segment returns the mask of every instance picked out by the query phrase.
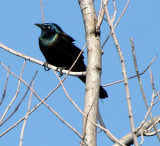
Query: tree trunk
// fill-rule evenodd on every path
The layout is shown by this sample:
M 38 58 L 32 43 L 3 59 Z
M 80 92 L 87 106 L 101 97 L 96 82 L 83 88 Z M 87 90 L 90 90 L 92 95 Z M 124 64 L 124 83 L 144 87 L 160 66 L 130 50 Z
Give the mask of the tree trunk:
M 84 113 L 86 114 L 87 118 L 91 120 L 96 123 L 97 123 L 98 104 L 99 96 L 100 79 L 101 73 L 101 56 L 102 54 L 100 42 L 100 36 L 96 32 L 97 17 L 95 11 L 93 0 L 79 0 L 79 2 L 81 10 L 83 17 L 85 28 L 86 39 L 88 51 L 88 60 L 86 78 L 86 87 L 85 100 Z M 84 117 L 83 124 L 83 141 L 82 141 L 84 145 L 89 146 L 96 146 L 97 144 L 97 127 L 90 122 L 90 121 L 85 119 Z

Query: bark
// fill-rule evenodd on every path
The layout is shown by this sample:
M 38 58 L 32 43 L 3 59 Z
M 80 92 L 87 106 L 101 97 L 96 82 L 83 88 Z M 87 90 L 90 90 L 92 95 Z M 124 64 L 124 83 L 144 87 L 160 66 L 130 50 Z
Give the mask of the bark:
M 85 27 L 86 43 L 87 41 L 88 60 L 86 78 L 86 86 L 85 101 L 84 112 L 90 120 L 91 120 L 96 123 L 97 123 L 98 104 L 99 96 L 100 79 L 101 73 L 101 56 L 102 54 L 100 42 L 100 38 L 98 33 L 96 33 L 97 16 L 96 15 L 93 0 L 79 0 L 79 2 L 82 14 Z M 95 146 L 97 145 L 97 127 L 90 122 L 84 118 L 83 123 L 83 143 L 84 145 Z
M 158 117 L 155 117 L 152 119 L 146 122 L 141 129 L 137 131 L 137 130 L 138 128 L 134 130 L 138 132 L 136 132 L 136 134 L 137 137 L 141 136 L 141 134 L 145 135 L 145 130 L 146 130 L 151 126 L 153 125 L 153 122 L 157 121 L 160 117 L 160 116 L 156 116 Z M 127 146 L 131 146 L 129 145 L 133 144 L 133 139 L 132 132 L 129 133 L 120 139 L 119 140 L 119 141 Z M 120 146 L 120 145 L 116 143 L 117 144 L 112 145 L 115 146 Z

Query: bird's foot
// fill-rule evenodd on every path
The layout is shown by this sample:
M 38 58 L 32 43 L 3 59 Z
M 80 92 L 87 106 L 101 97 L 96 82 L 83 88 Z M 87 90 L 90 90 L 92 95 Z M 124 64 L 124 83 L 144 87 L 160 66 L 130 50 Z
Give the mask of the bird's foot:
M 59 73 L 59 77 L 62 77 L 63 75 L 62 70 L 66 69 L 66 67 L 58 67 L 57 70 L 59 69 L 60 70 Z
M 44 62 L 43 67 L 44 65 L 44 69 L 45 71 L 49 71 L 51 69 L 49 68 L 48 67 L 49 62 L 48 64 L 48 62 Z

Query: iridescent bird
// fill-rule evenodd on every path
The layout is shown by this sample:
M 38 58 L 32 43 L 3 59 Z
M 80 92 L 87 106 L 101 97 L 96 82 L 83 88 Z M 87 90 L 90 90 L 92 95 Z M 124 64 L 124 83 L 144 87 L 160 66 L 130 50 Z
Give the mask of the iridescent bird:
M 74 39 L 65 33 L 63 31 L 57 24 L 51 23 L 47 23 L 43 24 L 34 24 L 41 28 L 41 34 L 39 38 L 39 45 L 40 49 L 43 54 L 45 58 L 48 63 L 60 68 L 68 70 L 72 65 L 79 54 L 81 50 L 77 47 L 75 46 L 73 42 L 75 41 Z M 86 71 L 86 67 L 83 60 L 84 58 L 82 54 L 74 66 L 71 71 L 80 72 Z M 107 93 L 101 85 L 100 87 L 100 98 L 104 99 L 104 98 L 108 97 L 108 94 Z M 84 76 L 78 76 L 78 77 L 81 81 L 85 83 L 86 81 L 86 77 Z

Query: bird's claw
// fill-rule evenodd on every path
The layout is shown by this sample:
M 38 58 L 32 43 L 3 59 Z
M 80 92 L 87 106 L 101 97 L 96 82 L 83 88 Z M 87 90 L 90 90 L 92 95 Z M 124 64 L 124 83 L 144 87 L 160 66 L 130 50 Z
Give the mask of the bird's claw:
M 63 75 L 62 70 L 65 70 L 67 68 L 65 67 L 57 67 L 57 71 L 59 68 L 59 77 L 62 77 Z
M 48 67 L 48 62 L 46 62 L 43 64 L 44 68 L 45 71 L 49 71 L 51 69 L 49 68 Z
M 62 71 L 62 67 L 57 68 L 60 69 L 59 73 L 59 77 L 62 77 L 63 75 Z

